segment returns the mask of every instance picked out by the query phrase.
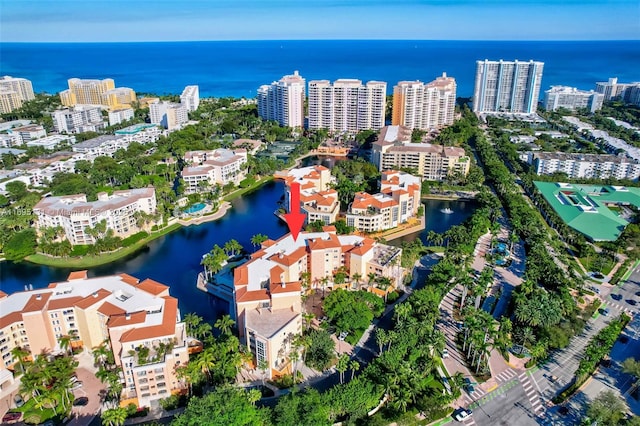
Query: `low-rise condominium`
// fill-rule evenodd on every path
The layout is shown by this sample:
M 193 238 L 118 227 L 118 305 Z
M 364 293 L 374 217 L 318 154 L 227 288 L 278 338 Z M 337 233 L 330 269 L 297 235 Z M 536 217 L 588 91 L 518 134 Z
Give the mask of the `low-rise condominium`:
M 306 167 L 291 169 L 284 174 L 277 173 L 276 176 L 284 179 L 285 185 L 285 202 L 284 207 L 287 211 L 291 210 L 290 204 L 291 196 L 291 184 L 295 182 L 300 185 L 300 211 L 306 214 L 306 224 L 321 221 L 326 225 L 336 222 L 340 209 L 337 191 L 331 187 L 335 182 L 335 177 L 331 176 L 331 171 L 327 168 L 320 165 Z
M 473 111 L 478 114 L 485 113 L 501 113 L 532 114 L 536 112 L 539 98 L 544 63 L 532 60 L 528 62 L 518 61 L 495 61 L 485 60 L 476 62 L 476 69 L 475 86 L 473 98 Z
M 91 351 L 106 342 L 114 355 L 115 364 L 122 369 L 120 379 L 123 387 L 121 398 L 142 407 L 152 405 L 176 392 L 186 389 L 186 384 L 176 375 L 176 367 L 188 363 L 188 343 L 184 324 L 181 320 L 177 299 L 169 295 L 169 287 L 150 279 L 142 280 L 126 274 L 88 278 L 87 271 L 71 272 L 66 281 L 52 283 L 46 288 L 14 293 L 10 295 L 0 292 L 0 386 L 4 378 L 13 381 L 11 370 L 15 371 L 19 361 L 11 350 L 18 347 L 27 352 L 32 359 L 42 353 L 61 354 L 68 350 L 60 344 L 62 336 L 70 337 L 70 348 L 76 351 Z M 148 356 L 141 356 L 143 347 Z
M 315 80 L 309 82 L 308 114 L 308 129 L 324 129 L 336 133 L 356 133 L 362 130 L 377 130 L 384 126 L 386 106 L 386 82 L 370 81 L 363 85 L 362 80 L 351 79 L 338 79 L 333 84 L 326 80 Z
M 379 171 L 407 168 L 413 170 L 425 180 L 441 181 L 451 174 L 460 174 L 464 176 L 468 174 L 470 166 L 470 159 L 462 148 L 449 146 L 435 145 L 427 143 L 411 143 L 411 131 L 408 127 L 400 126 L 386 126 L 381 131 L 377 141 L 373 143 L 372 156 L 372 161 Z
M 554 111 L 559 108 L 563 108 L 571 110 L 584 109 L 594 112 L 601 109 L 604 98 L 603 94 L 593 91 L 584 91 L 576 88 L 564 86 L 552 86 L 550 89 L 544 92 L 544 106 L 547 111 Z
M 555 152 L 533 152 L 530 157 L 536 174 L 541 175 L 547 175 L 557 173 L 562 173 L 566 174 L 568 178 L 586 178 L 607 179 L 611 178 L 620 179 L 637 180 L 640 176 L 640 162 L 629 158 L 623 155 L 599 154 L 569 153 Z
M 41 233 L 44 229 L 49 228 L 61 227 L 64 232 L 64 237 L 73 245 L 81 245 L 94 244 L 96 240 L 96 227 L 101 221 L 106 221 L 106 230 L 112 230 L 115 236 L 124 238 L 141 231 L 147 226 L 151 224 L 151 219 L 142 224 L 138 221 L 140 212 L 150 217 L 156 214 L 156 195 L 153 187 L 144 188 L 114 191 L 111 195 L 104 192 L 98 193 L 97 201 L 88 201 L 86 194 L 81 194 L 53 197 L 45 197 L 34 206 L 33 210 L 36 217 L 35 225 L 37 231 Z
M 245 149 L 240 148 L 233 150 L 222 148 L 210 151 L 189 151 L 185 153 L 184 160 L 187 165 L 182 169 L 182 178 L 185 184 L 185 194 L 197 193 L 210 190 L 216 185 L 224 186 L 230 183 L 237 185 L 245 178 L 246 170 L 243 166 L 247 161 L 247 153 Z
M 96 132 L 105 128 L 107 123 L 103 119 L 101 106 L 92 105 L 81 105 L 79 104 L 72 107 L 57 110 L 52 113 L 52 117 L 55 130 L 60 133 L 69 133 Z
M 294 75 L 287 75 L 282 77 L 279 81 L 275 81 L 268 85 L 263 85 L 259 87 L 257 94 L 257 105 L 259 117 L 265 120 L 270 120 L 277 121 L 282 127 L 300 128 L 304 127 L 305 79 L 299 75 L 298 71 L 294 71 Z
M 383 289 L 374 285 L 366 286 L 366 290 L 381 295 L 393 290 L 402 277 L 403 270 L 399 263 L 402 249 L 378 243 L 372 239 L 353 235 L 337 235 L 334 226 L 326 226 L 323 232 L 301 232 L 295 241 L 290 233 L 276 241 L 266 240 L 246 263 L 233 267 L 233 283 L 226 283 L 233 286 L 233 302 L 240 338 L 254 356 L 257 364 L 265 360 L 269 377 L 292 372 L 290 356 L 292 338 L 302 332 L 302 294 L 312 287 L 318 291 L 322 288 L 352 288 L 351 280 L 355 277 L 386 277 L 392 284 Z M 339 271 L 344 271 L 348 277 L 347 283 L 334 283 L 334 276 Z
M 453 123 L 455 111 L 456 89 L 455 79 L 444 74 L 428 84 L 418 81 L 401 81 L 394 88 L 393 98 L 392 125 L 402 125 L 412 129 L 429 130 L 438 129 Z
M 353 201 L 349 206 L 346 216 L 346 224 L 360 231 L 367 232 L 377 232 L 396 227 L 416 216 L 420 205 L 421 189 L 421 179 L 410 174 L 392 170 L 382 171 L 380 193 L 371 195 L 365 192 L 356 193 Z

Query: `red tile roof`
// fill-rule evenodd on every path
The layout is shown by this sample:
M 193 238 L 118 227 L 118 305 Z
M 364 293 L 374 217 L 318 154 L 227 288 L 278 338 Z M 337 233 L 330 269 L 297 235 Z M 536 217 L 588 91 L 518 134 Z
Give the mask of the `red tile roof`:
M 153 295 L 157 296 L 169 289 L 169 287 L 156 281 L 147 278 L 138 285 L 137 288 L 142 290 Z
M 85 309 L 99 302 L 110 295 L 112 293 L 104 289 L 99 289 L 97 292 L 93 293 L 86 297 L 76 302 L 75 306 L 80 308 Z
M 99 312 L 108 317 L 112 316 L 113 315 L 121 315 L 126 313 L 127 312 L 123 309 L 108 302 L 104 302 L 98 309 L 98 313 Z
M 146 319 L 146 311 L 135 312 L 135 313 L 120 315 L 114 315 L 110 316 L 107 325 L 110 327 L 116 327 L 144 323 Z
M 68 281 L 82 279 L 87 279 L 87 270 L 84 270 L 80 271 L 75 271 L 70 273 L 67 279 Z
M 165 296 L 164 298 L 163 316 L 161 325 L 136 328 L 126 331 L 128 332 L 123 333 L 120 339 L 121 342 L 127 342 L 150 339 L 157 337 L 169 336 L 175 334 L 175 328 L 177 321 L 178 300 L 170 296 Z
M 78 301 L 83 298 L 80 296 L 75 296 L 71 297 L 50 300 L 49 304 L 47 306 L 49 310 L 53 310 L 65 308 L 72 308 Z
M 130 275 L 125 273 L 122 273 L 118 276 L 120 276 L 122 281 L 128 284 L 132 285 L 136 285 L 139 283 L 139 279 Z
M 47 302 L 51 296 L 50 292 L 46 293 L 41 293 L 33 294 L 27 302 L 22 311 L 23 312 L 27 312 L 42 311 L 43 307 L 47 304 Z

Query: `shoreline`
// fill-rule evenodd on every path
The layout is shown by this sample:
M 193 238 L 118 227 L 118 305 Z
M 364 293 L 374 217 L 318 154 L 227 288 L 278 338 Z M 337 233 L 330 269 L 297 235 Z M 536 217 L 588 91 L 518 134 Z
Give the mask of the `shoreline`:
M 122 248 L 110 253 L 107 253 L 96 256 L 86 256 L 79 258 L 58 258 L 38 253 L 26 257 L 21 260 L 37 265 L 58 268 L 90 268 L 107 265 L 130 255 L 134 254 L 145 247 L 149 243 L 159 238 L 175 231 L 183 227 L 196 226 L 213 221 L 217 220 L 225 216 L 232 207 L 230 200 L 234 199 L 251 191 L 259 188 L 274 179 L 270 176 L 259 180 L 253 185 L 247 188 L 238 189 L 223 198 L 223 202 L 218 210 L 214 213 L 210 215 L 188 220 L 174 218 L 169 220 L 168 226 L 159 231 L 151 234 L 146 238 L 131 246 Z
M 462 196 L 455 194 L 421 194 L 421 200 L 433 200 L 456 201 L 474 201 L 476 196 L 471 196 L 468 193 L 466 196 Z

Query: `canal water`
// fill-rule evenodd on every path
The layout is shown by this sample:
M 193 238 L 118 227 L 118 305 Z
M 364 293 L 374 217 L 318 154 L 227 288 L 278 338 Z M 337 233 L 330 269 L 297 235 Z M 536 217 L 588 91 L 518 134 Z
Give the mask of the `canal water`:
M 269 182 L 255 191 L 232 201 L 233 208 L 221 219 L 195 226 L 184 227 L 149 243 L 147 247 L 128 257 L 107 265 L 92 268 L 89 272 L 89 277 L 121 273 L 127 273 L 141 279 L 150 278 L 169 285 L 171 294 L 179 299 L 182 313 L 195 312 L 211 321 L 221 312 L 225 312 L 227 307 L 216 303 L 214 299 L 196 288 L 195 284 L 197 275 L 202 269 L 200 262 L 202 255 L 210 251 L 214 244 L 222 245 L 230 239 L 236 239 L 249 252 L 254 250 L 250 242 L 252 236 L 259 233 L 265 234 L 274 240 L 287 233 L 287 227 L 273 214 L 283 193 L 283 182 Z M 41 289 L 52 282 L 65 280 L 71 270 L 36 265 L 25 262 L 0 262 L 0 290 L 10 293 L 24 290 L 26 284 Z M 461 223 L 474 212 L 475 203 L 468 202 L 430 201 L 425 202 L 427 221 L 425 230 L 412 236 L 404 236 L 403 241 L 419 237 L 424 240 L 428 230 L 444 232 L 451 226 Z M 454 212 L 446 215 L 441 210 L 448 206 Z

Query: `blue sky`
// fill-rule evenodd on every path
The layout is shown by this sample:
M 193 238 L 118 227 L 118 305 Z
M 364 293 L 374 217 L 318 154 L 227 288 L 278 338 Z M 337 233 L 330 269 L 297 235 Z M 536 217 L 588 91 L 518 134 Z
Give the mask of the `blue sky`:
M 56 41 L 168 41 L 191 40 L 273 40 L 302 39 L 417 39 L 440 40 L 602 40 L 640 39 L 640 0 L 463 0 L 459 1 L 443 0 L 232 0 L 159 0 L 0 0 L 0 40 L 5 42 Z

